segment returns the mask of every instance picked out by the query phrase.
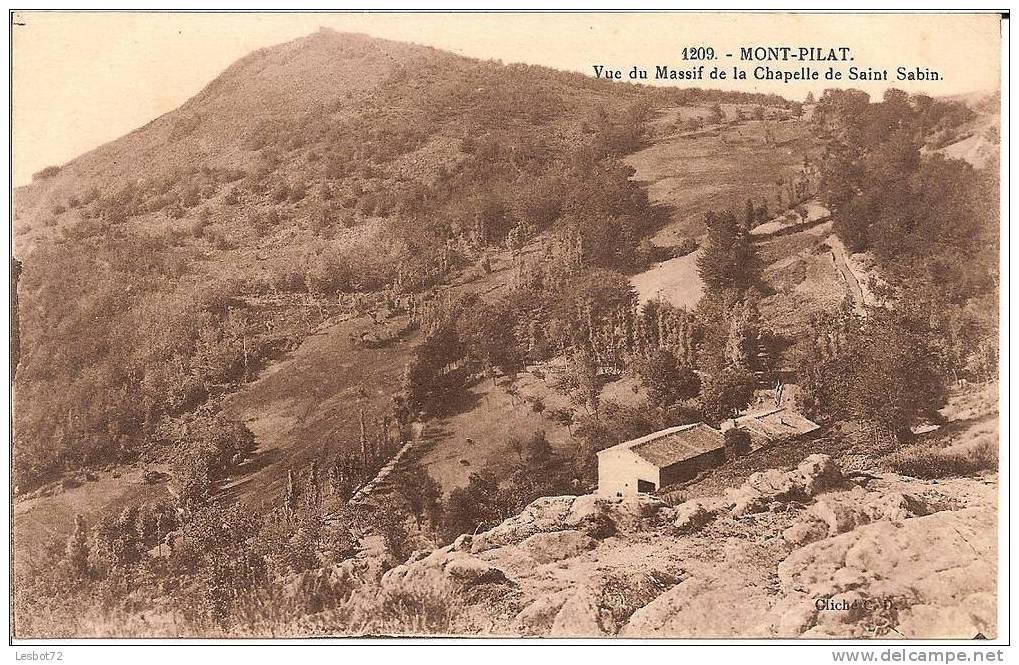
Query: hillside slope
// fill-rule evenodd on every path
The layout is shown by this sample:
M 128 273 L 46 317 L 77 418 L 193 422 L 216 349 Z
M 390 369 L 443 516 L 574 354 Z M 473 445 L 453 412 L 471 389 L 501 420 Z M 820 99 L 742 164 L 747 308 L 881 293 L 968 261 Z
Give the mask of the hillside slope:
M 42 170 L 31 185 L 15 191 L 15 251 L 25 266 L 19 289 L 22 364 L 17 377 L 15 469 L 23 489 L 54 479 L 69 469 L 135 461 L 163 441 L 162 425 L 204 405 L 216 410 L 218 400 L 303 341 L 327 313 L 360 317 L 397 296 L 412 296 L 419 309 L 453 283 L 467 284 L 455 294 L 468 297 L 482 286 L 461 277 L 516 260 L 520 246 L 583 236 L 586 266 L 631 272 L 644 262 L 638 245 L 662 220 L 619 158 L 641 147 L 647 119 L 666 106 L 707 104 L 713 98 L 757 99 L 752 95 L 657 89 L 615 84 L 539 67 L 476 61 L 427 48 L 323 30 L 307 37 L 255 52 L 232 65 L 193 99 L 136 131 L 63 165 Z M 371 387 L 392 395 L 396 384 Z
M 163 416 L 175 417 L 227 391 L 300 342 L 315 326 L 307 311 L 364 315 L 386 298 L 363 294 L 420 292 L 449 281 L 480 258 L 488 242 L 500 245 L 508 227 L 476 234 L 473 223 L 483 209 L 503 224 L 545 204 L 524 197 L 567 160 L 572 150 L 612 125 L 641 93 L 550 70 L 475 61 L 431 49 L 324 30 L 244 57 L 180 108 L 59 168 L 43 170 L 33 184 L 15 191 L 15 251 L 25 266 L 18 288 L 22 354 L 15 402 L 16 466 L 21 484 L 32 485 L 70 466 L 110 462 L 112 448 L 138 449 L 151 445 L 152 429 Z M 144 395 L 142 400 L 124 400 L 123 390 Z
M 81 196 L 92 187 L 120 186 L 125 179 L 161 179 L 199 165 L 215 169 L 245 169 L 253 163 L 252 155 L 243 148 L 258 130 L 279 125 L 293 125 L 316 113 L 328 113 L 332 120 L 340 119 L 390 76 L 401 62 L 411 67 L 417 58 L 441 58 L 440 51 L 323 29 L 316 33 L 275 47 L 258 50 L 237 61 L 198 94 L 177 109 L 120 138 L 70 161 L 51 176 L 37 177 L 32 185 L 15 189 L 16 230 L 42 223 L 56 205 L 65 205 L 70 197 Z
M 293 580 L 292 589 L 312 592 L 336 608 L 305 616 L 298 631 L 304 634 L 366 633 L 371 634 L 443 633 L 556 637 L 769 638 L 992 638 L 997 632 L 996 582 L 998 477 L 995 471 L 958 474 L 922 462 L 933 451 L 975 460 L 997 444 L 996 386 L 958 392 L 944 413 L 949 424 L 913 445 L 882 452 L 863 439 L 847 447 L 847 440 L 790 441 L 729 463 L 662 500 L 648 496 L 619 499 L 594 495 L 543 497 L 487 532 L 461 536 L 444 548 L 416 553 L 386 573 L 359 557 L 336 570 L 309 571 Z M 907 469 L 936 479 L 923 479 L 894 472 Z

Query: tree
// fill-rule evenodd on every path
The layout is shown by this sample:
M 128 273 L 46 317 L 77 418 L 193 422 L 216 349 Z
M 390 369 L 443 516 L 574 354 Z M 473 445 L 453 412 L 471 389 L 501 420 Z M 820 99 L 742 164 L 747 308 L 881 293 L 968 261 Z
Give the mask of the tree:
M 213 483 L 209 457 L 206 451 L 198 449 L 194 449 L 178 456 L 173 465 L 171 472 L 170 490 L 176 497 L 178 504 L 187 512 L 193 511 L 205 504 L 211 492 Z
M 911 428 L 922 421 L 939 418 L 936 412 L 947 400 L 946 374 L 943 363 L 934 343 L 933 334 L 926 321 L 911 318 L 908 312 L 875 312 L 862 330 L 860 360 L 854 375 L 855 383 L 851 401 L 852 409 L 858 417 L 875 423 L 901 441 L 912 437 Z
M 706 216 L 705 222 L 708 228 L 707 240 L 703 247 L 703 253 L 698 259 L 698 271 L 708 289 L 717 291 L 727 289 L 744 291 L 760 282 L 760 264 L 753 241 L 746 224 L 740 224 L 733 212 L 725 211 L 720 214 L 710 213 Z
M 89 556 L 88 536 L 86 523 L 83 515 L 76 513 L 74 530 L 68 541 L 66 548 L 66 557 L 73 579 L 83 580 L 88 574 L 89 564 L 88 560 Z
M 288 515 L 292 517 L 296 514 L 300 506 L 301 490 L 297 479 L 294 473 L 293 469 L 289 469 L 287 476 L 287 483 L 284 496 L 284 508 Z
M 540 497 L 571 493 L 575 491 L 570 465 L 557 456 L 546 436 L 544 430 L 537 430 L 523 443 L 524 451 L 521 461 L 512 475 L 506 492 L 509 498 L 511 510 L 516 511 Z
M 847 297 L 838 312 L 832 315 L 823 314 L 815 317 L 810 329 L 811 333 L 807 340 L 805 356 L 800 363 L 797 403 L 805 415 L 821 423 L 828 423 L 849 418 L 851 395 L 855 381 L 853 375 L 859 362 L 858 329 L 861 323 L 854 313 L 852 303 Z
M 597 364 L 593 356 L 587 351 L 583 349 L 577 349 L 569 360 L 565 372 L 557 378 L 553 386 L 556 391 L 569 397 L 574 403 L 584 406 L 588 412 L 597 412 L 601 385 L 597 375 Z
M 556 423 L 567 428 L 570 435 L 572 436 L 572 426 L 575 421 L 575 414 L 572 409 L 568 408 L 557 409 L 559 408 L 548 411 L 548 416 Z
M 392 560 L 397 563 L 401 563 L 407 560 L 413 550 L 413 542 L 410 537 L 406 525 L 407 514 L 390 506 L 386 506 L 376 510 L 372 521 L 376 531 L 382 535 L 386 548 L 389 552 Z
M 746 366 L 733 365 L 725 368 L 721 373 L 707 377 L 703 382 L 702 394 L 702 403 L 704 415 L 707 420 L 715 425 L 728 418 L 734 418 L 752 402 L 755 380 L 754 376 Z
M 321 482 L 319 464 L 317 460 L 311 462 L 309 482 L 311 493 L 311 501 L 313 506 L 317 508 L 320 506 L 321 500 Z
M 401 478 L 400 493 L 408 503 L 411 513 L 415 518 L 419 528 L 423 517 L 433 526 L 437 525 L 442 511 L 441 501 L 442 493 L 441 487 L 435 479 L 422 469 L 419 473 L 409 473 Z
M 544 466 L 552 460 L 553 456 L 553 450 L 544 430 L 538 430 L 529 438 L 525 446 L 524 457 L 527 465 L 532 468 Z
M 725 121 L 725 115 L 718 102 L 711 105 L 707 119 L 707 124 L 720 124 Z
M 496 367 L 509 377 L 515 374 L 523 368 L 523 356 L 514 332 L 517 321 L 517 315 L 511 303 L 505 300 L 490 304 L 486 303 L 479 298 L 474 298 L 459 316 L 457 330 L 460 340 L 466 345 L 468 353 L 483 365 L 495 383 L 495 371 Z
M 367 470 L 371 467 L 371 460 L 365 420 L 365 412 L 363 408 L 359 408 L 358 412 L 359 430 L 359 446 L 362 460 L 363 468 Z
M 442 520 L 444 537 L 451 540 L 462 533 L 473 534 L 494 526 L 510 515 L 510 507 L 495 477 L 488 472 L 471 473 L 467 487 L 457 488 L 451 491 L 447 500 Z
M 805 413 L 824 422 L 853 419 L 871 423 L 900 441 L 911 437 L 911 428 L 922 421 L 939 419 L 936 410 L 945 404 L 947 396 L 947 370 L 938 332 L 930 327 L 931 317 L 915 310 L 915 304 L 906 301 L 895 311 L 873 309 L 865 320 L 858 317 L 846 306 L 838 316 L 818 319 L 814 325 L 814 334 L 807 351 L 801 378 L 801 390 L 798 400 Z
M 669 406 L 696 396 L 700 391 L 700 378 L 691 367 L 681 364 L 670 351 L 663 349 L 653 349 L 640 356 L 636 365 L 637 372 L 648 394 L 649 400 L 656 406 Z

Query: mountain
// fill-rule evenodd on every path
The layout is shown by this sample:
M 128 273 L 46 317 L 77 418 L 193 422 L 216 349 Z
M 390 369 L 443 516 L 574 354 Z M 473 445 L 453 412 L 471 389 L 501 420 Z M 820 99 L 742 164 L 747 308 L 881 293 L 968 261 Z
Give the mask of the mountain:
M 311 305 L 319 316 L 358 309 L 391 293 L 419 294 L 498 259 L 507 242 L 526 244 L 553 237 L 583 237 L 588 263 L 627 272 L 640 266 L 638 244 L 662 220 L 619 157 L 641 146 L 647 120 L 658 106 L 726 100 L 775 100 L 757 95 L 657 89 L 611 83 L 540 67 L 477 61 L 423 47 L 321 29 L 312 35 L 243 57 L 179 108 L 64 165 L 45 169 L 15 193 L 15 252 L 25 265 L 20 285 L 22 362 L 18 377 L 18 465 L 35 481 L 88 460 L 130 459 L 151 446 L 162 418 L 187 413 L 300 341 L 314 326 L 306 316 Z M 148 395 L 139 403 L 126 394 Z
M 185 104 L 123 137 L 76 158 L 49 177 L 37 177 L 32 185 L 16 190 L 19 217 L 38 217 L 50 211 L 36 208 L 56 205 L 92 186 L 114 186 L 124 179 L 159 178 L 200 165 L 218 169 L 243 168 L 251 164 L 253 156 L 243 149 L 244 143 L 260 126 L 286 125 L 297 123 L 314 112 L 328 107 L 337 116 L 357 105 L 372 90 L 380 86 L 398 65 L 410 66 L 431 58 L 443 58 L 439 51 L 323 29 L 313 34 L 275 47 L 260 49 L 236 62 Z
M 15 607 L 16 635 L 254 635 L 415 632 L 586 635 L 856 635 L 893 630 L 919 635 L 992 634 L 993 471 L 996 467 L 996 185 L 989 171 L 927 153 L 975 118 L 963 106 L 890 90 L 879 103 L 856 91 L 827 90 L 806 120 L 800 106 L 770 96 L 632 86 L 531 66 L 479 61 L 412 45 L 323 31 L 239 60 L 182 107 L 63 166 L 45 169 L 15 195 L 20 360 L 14 392 Z M 650 499 L 613 500 L 595 495 L 598 450 L 681 423 L 721 423 L 775 400 L 822 425 L 816 440 L 783 439 L 749 453 L 745 430 L 727 430 L 724 463 Z M 848 615 L 815 613 L 816 596 L 835 593 L 855 600 L 905 595 L 915 607 Z M 974 579 L 962 600 L 939 595 L 957 571 Z M 911 564 L 934 541 L 941 550 L 929 567 Z M 901 555 L 884 557 L 881 539 L 893 539 Z M 885 566 L 840 565 L 853 555 Z M 732 617 L 717 610 L 751 604 Z

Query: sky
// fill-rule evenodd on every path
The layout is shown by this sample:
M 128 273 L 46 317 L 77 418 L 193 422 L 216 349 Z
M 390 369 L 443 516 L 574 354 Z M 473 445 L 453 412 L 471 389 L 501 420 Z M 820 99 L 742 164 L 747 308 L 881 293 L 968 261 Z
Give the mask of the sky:
M 999 88 L 1000 30 L 998 15 L 892 15 L 772 14 L 601 13 L 561 14 L 238 13 L 16 12 L 13 33 L 13 177 L 15 186 L 29 182 L 33 173 L 49 165 L 61 165 L 80 154 L 123 135 L 182 104 L 236 60 L 255 49 L 288 41 L 323 27 L 432 46 L 470 57 L 536 64 L 593 75 L 594 64 L 627 71 L 634 65 L 653 70 L 656 65 L 689 68 L 681 59 L 683 46 L 712 46 L 720 56 L 744 46 L 850 47 L 855 65 L 893 70 L 898 66 L 934 68 L 945 76 L 938 82 L 842 82 L 835 86 L 860 88 L 877 97 L 890 86 L 941 96 Z M 834 84 L 823 81 L 787 84 L 752 80 L 695 82 L 698 87 L 777 93 L 795 100 Z M 725 60 L 719 64 L 730 70 L 735 61 Z

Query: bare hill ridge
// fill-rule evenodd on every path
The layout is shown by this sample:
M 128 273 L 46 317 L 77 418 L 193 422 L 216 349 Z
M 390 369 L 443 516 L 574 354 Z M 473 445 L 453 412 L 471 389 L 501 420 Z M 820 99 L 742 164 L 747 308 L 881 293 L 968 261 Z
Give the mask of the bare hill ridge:
M 258 50 L 238 60 L 180 107 L 119 138 L 69 161 L 54 176 L 37 178 L 33 184 L 15 190 L 20 212 L 30 217 L 45 213 L 35 207 L 56 202 L 92 185 L 107 185 L 119 180 L 163 176 L 198 164 L 219 168 L 245 168 L 253 159 L 243 147 L 258 126 L 298 123 L 306 115 L 327 108 L 338 114 L 352 106 L 389 77 L 397 66 L 413 67 L 416 61 L 456 57 L 430 48 L 377 39 L 360 34 L 338 32 L 324 28 L 303 38 Z

